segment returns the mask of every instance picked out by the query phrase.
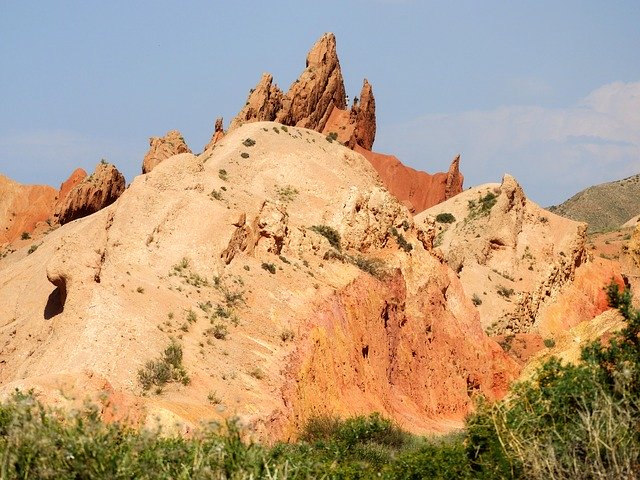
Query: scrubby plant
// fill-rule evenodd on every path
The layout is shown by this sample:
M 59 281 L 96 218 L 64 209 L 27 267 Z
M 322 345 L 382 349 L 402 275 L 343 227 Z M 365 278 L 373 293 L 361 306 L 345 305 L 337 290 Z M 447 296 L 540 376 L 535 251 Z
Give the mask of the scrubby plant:
M 514 294 L 514 289 L 512 288 L 508 288 L 502 285 L 498 285 L 497 288 L 497 294 L 501 296 L 508 299 L 509 298 Z
M 335 132 L 331 132 L 326 136 L 326 140 L 330 143 L 337 140 L 338 138 L 338 134 Z
M 282 187 L 276 187 L 276 193 L 279 200 L 285 203 L 292 202 L 298 196 L 299 192 L 296 188 L 290 185 Z
M 160 389 L 168 383 L 173 381 L 180 382 L 186 385 L 191 381 L 182 364 L 182 356 L 183 358 L 182 346 L 173 340 L 165 349 L 161 357 L 155 360 L 149 360 L 145 365 L 145 367 L 138 370 L 138 379 L 142 387 L 145 391 L 150 389 L 154 385 Z
M 390 227 L 390 233 L 393 235 L 397 242 L 399 247 L 401 247 L 404 251 L 408 253 L 409 252 L 413 249 L 413 245 L 407 241 L 403 235 L 394 227 Z
M 333 228 L 329 226 L 325 225 L 313 225 L 309 229 L 325 237 L 329 242 L 332 247 L 339 251 L 341 250 L 341 241 L 340 234 Z
M 452 223 L 456 220 L 453 214 L 449 213 L 439 213 L 438 215 L 437 213 L 435 220 L 440 223 Z
M 35 244 L 33 244 L 28 250 L 27 254 L 29 255 L 33 253 L 38 249 L 39 245 Z
M 228 180 L 228 172 L 224 169 L 219 169 L 218 175 L 221 180 L 226 181 Z
M 211 335 L 215 338 L 219 340 L 225 340 L 229 333 L 228 327 L 221 323 L 216 323 L 213 327 L 207 330 L 206 333 Z
M 273 263 L 263 262 L 262 261 L 261 268 L 262 268 L 272 274 L 275 274 L 276 272 L 276 267 Z
M 293 331 L 289 329 L 286 329 L 280 332 L 280 338 L 283 342 L 292 341 L 295 335 Z
M 23 240 L 27 240 L 32 238 L 31 237 L 29 233 L 27 232 L 23 232 L 21 235 L 21 239 Z
M 482 403 L 475 414 L 467 421 L 468 437 L 468 455 L 477 469 L 493 469 L 496 477 L 544 479 L 563 478 L 636 478 L 640 456 L 640 312 L 632 309 L 630 292 L 619 288 L 614 281 L 606 288 L 610 306 L 617 308 L 625 320 L 627 326 L 616 334 L 605 345 L 598 339 L 581 349 L 581 362 L 577 364 L 564 364 L 553 356 L 539 368 L 534 378 L 514 385 L 508 398 L 492 405 Z
M 544 339 L 543 343 L 546 348 L 551 348 L 555 347 L 556 343 L 554 339 L 552 338 L 547 338 L 545 339 Z
M 475 293 L 474 293 L 472 297 L 472 303 L 476 306 L 478 306 L 482 304 L 483 303 L 481 298 Z
M 255 145 L 256 144 L 255 140 L 251 139 L 252 138 L 247 138 L 241 143 L 246 147 L 251 147 Z
M 242 152 L 241 155 L 242 158 L 245 159 L 249 158 L 250 156 L 250 154 L 246 152 Z

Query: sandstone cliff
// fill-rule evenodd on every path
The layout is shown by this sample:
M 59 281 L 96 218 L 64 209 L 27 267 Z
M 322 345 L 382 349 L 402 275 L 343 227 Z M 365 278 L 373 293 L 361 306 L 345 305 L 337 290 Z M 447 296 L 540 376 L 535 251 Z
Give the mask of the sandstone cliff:
M 447 173 L 437 173 L 432 175 L 403 165 L 396 157 L 368 151 L 356 145 L 355 150 L 367 158 L 379 174 L 389 191 L 408 207 L 412 212 L 417 213 L 451 198 L 462 191 L 463 176 L 459 171 L 460 156 L 455 157 Z
M 588 261 L 586 250 L 586 225 L 562 218 L 542 209 L 526 198 L 522 189 L 512 177 L 505 175 L 502 184 L 490 184 L 470 189 L 445 202 L 431 208 L 416 217 L 416 221 L 436 225 L 438 232 L 435 243 L 442 252 L 448 263 L 459 275 L 467 294 L 477 305 L 485 330 L 497 334 L 508 334 L 535 331 L 547 336 L 599 314 L 607 308 L 602 288 L 612 277 L 620 274 L 613 263 Z
M 307 56 L 306 68 L 292 85 L 287 93 L 283 93 L 273 81 L 272 75 L 265 73 L 257 85 L 251 91 L 244 107 L 231 122 L 228 130 L 232 131 L 245 123 L 260 121 L 276 121 L 285 125 L 303 127 L 324 133 L 327 137 L 361 153 L 373 164 L 386 187 L 413 212 L 418 212 L 454 196 L 462 191 L 463 178 L 459 171 L 459 156 L 452 162 L 449 172 L 430 175 L 405 166 L 395 157 L 372 152 L 376 131 L 376 105 L 371 84 L 365 79 L 359 96 L 354 99 L 352 106 L 348 108 L 342 74 L 337 54 L 335 36 L 328 32 L 315 44 Z M 224 134 L 220 118 L 210 141 L 205 148 L 207 152 Z
M 289 438 L 306 418 L 317 413 L 353 414 L 380 411 L 413 431 L 443 430 L 460 423 L 477 392 L 492 398 L 502 395 L 520 368 L 483 332 L 478 315 L 455 273 L 431 250 L 434 228 L 414 223 L 408 210 L 383 188 L 373 168 L 362 156 L 314 131 L 271 123 L 250 123 L 229 133 L 223 142 L 198 157 L 186 152 L 164 160 L 147 175 L 138 177 L 113 205 L 51 232 L 35 252 L 18 251 L 0 261 L 0 382 L 0 391 L 33 388 L 45 399 L 63 402 L 60 391 L 68 398 L 90 396 L 105 405 L 147 422 L 195 424 L 202 420 L 236 415 L 265 436 Z M 137 373 L 173 340 L 181 344 L 190 385 L 172 383 L 143 397 Z M 219 398 L 214 406 L 208 398 L 214 391 Z
M 150 137 L 150 148 L 143 160 L 142 169 L 143 174 L 149 173 L 154 168 L 161 162 L 172 156 L 182 153 L 191 153 L 191 152 L 180 132 L 176 130 L 168 131 L 164 137 Z
M 93 174 L 85 178 L 68 191 L 64 197 L 56 206 L 54 214 L 55 221 L 61 225 L 96 212 L 111 204 L 124 192 L 126 184 L 124 177 L 112 164 L 102 162 L 97 165 Z M 63 184 L 61 191 L 69 186 Z

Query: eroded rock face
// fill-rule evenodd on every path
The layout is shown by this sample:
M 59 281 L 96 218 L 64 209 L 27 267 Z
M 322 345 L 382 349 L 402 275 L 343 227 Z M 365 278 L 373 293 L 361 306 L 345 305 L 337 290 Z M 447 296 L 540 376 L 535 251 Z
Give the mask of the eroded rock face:
M 99 163 L 91 176 L 85 178 L 68 192 L 64 200 L 57 205 L 54 215 L 55 221 L 62 225 L 76 219 L 81 218 L 96 212 L 116 201 L 119 196 L 124 192 L 126 184 L 124 177 L 112 164 L 104 163 Z
M 337 135 L 337 140 L 352 149 L 357 145 L 366 150 L 371 150 L 375 139 L 376 129 L 375 102 L 372 87 L 365 78 L 362 90 L 360 95 L 360 99 L 356 98 L 350 110 L 344 110 L 334 106 L 322 132 L 328 135 Z
M 502 394 L 519 369 L 482 330 L 477 313 L 455 274 L 431 248 L 433 230 L 414 223 L 409 212 L 383 188 L 373 168 L 362 156 L 335 143 L 329 144 L 321 133 L 290 127 L 286 133 L 275 123 L 246 124 L 231 133 L 206 157 L 184 153 L 158 165 L 148 175 L 138 176 L 117 202 L 78 222 L 73 222 L 48 234 L 34 253 L 20 256 L 0 273 L 0 327 L 13 323 L 15 327 L 0 329 L 0 393 L 33 387 L 45 397 L 58 389 L 57 380 L 62 376 L 79 385 L 89 376 L 108 382 L 111 399 L 134 398 L 141 411 L 135 417 L 193 426 L 207 420 L 222 421 L 225 415 L 237 415 L 264 437 L 288 438 L 315 412 L 350 414 L 381 411 L 415 432 L 441 430 L 460 425 L 475 391 L 494 398 Z M 192 383 L 167 385 L 162 396 L 144 396 L 136 375 L 149 359 L 155 359 L 178 334 L 184 351 L 183 362 Z M 325 225 L 342 236 L 342 252 L 337 252 L 324 235 L 311 227 Z M 250 161 L 239 161 L 246 138 L 255 140 Z M 210 391 L 220 392 L 223 410 L 209 404 L 205 398 Z M 195 322 L 184 318 L 189 309 L 197 313 Z M 223 345 L 214 328 L 227 333 Z M 88 179 L 73 189 L 81 191 Z
M 171 130 L 163 137 L 150 137 L 150 148 L 143 160 L 142 171 L 143 174 L 149 173 L 154 168 L 162 161 L 175 155 L 182 153 L 191 153 L 191 152 L 180 132 L 177 130 Z
M 343 79 L 337 54 L 335 36 L 328 32 L 317 41 L 307 56 L 306 68 L 285 95 L 273 82 L 273 76 L 265 73 L 258 84 L 250 93 L 247 103 L 230 124 L 229 131 L 233 130 L 242 124 L 257 121 L 276 121 L 285 125 L 303 127 L 322 132 L 334 107 L 345 109 L 346 97 Z
M 8 243 L 20 238 L 23 233 L 29 233 L 33 231 L 37 223 L 45 221 L 51 217 L 51 212 L 57 196 L 57 191 L 50 186 L 38 185 L 22 185 L 0 174 L 0 244 Z
M 621 266 L 622 272 L 634 295 L 633 301 L 636 308 L 640 308 L 640 223 L 635 228 L 627 244 L 623 249 L 621 260 Z
M 459 170 L 459 155 L 453 160 L 448 173 L 436 173 L 432 175 L 403 165 L 395 156 L 377 153 L 366 150 L 360 146 L 356 146 L 355 150 L 369 160 L 380 176 L 389 191 L 414 213 L 418 213 L 451 198 L 462 191 L 463 177 Z
M 215 122 L 214 131 L 211 138 L 209 142 L 205 147 L 205 151 L 211 148 L 224 137 L 223 118 L 219 116 Z
M 451 268 L 458 273 L 467 293 L 477 305 L 484 328 L 494 334 L 528 333 L 539 329 L 538 318 L 545 307 L 557 301 L 563 289 L 574 281 L 577 269 L 587 261 L 586 248 L 586 225 L 559 217 L 542 209 L 527 199 L 522 189 L 513 177 L 505 175 L 502 184 L 489 184 L 471 189 L 425 211 L 415 219 L 419 223 L 429 218 L 437 224 L 437 234 L 434 245 L 440 249 Z M 588 300 L 594 313 L 599 310 L 599 299 Z
M 396 157 L 372 152 L 376 131 L 375 100 L 371 84 L 365 79 L 359 97 L 355 98 L 351 108 L 347 106 L 344 84 L 336 49 L 336 42 L 333 34 L 327 33 L 315 44 L 307 56 L 306 68 L 285 94 L 274 84 L 272 75 L 264 73 L 258 84 L 251 92 L 244 107 L 229 125 L 229 132 L 246 123 L 261 121 L 275 121 L 285 125 L 303 127 L 324 133 L 332 141 L 337 141 L 363 154 L 375 167 L 387 188 L 413 212 L 416 213 L 452 197 L 462 191 L 463 177 L 459 171 L 459 155 L 452 163 L 448 172 L 432 175 L 404 166 Z M 216 123 L 216 131 L 205 150 L 211 149 L 220 127 Z

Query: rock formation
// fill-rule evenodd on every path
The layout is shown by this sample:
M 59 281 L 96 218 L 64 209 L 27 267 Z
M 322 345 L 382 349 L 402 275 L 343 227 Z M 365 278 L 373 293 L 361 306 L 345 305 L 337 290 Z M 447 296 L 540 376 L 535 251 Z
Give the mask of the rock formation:
M 43 222 L 50 218 L 53 206 L 56 200 L 57 192 L 53 187 L 41 185 L 22 185 L 0 174 L 0 244 L 7 243 L 19 238 L 25 233 L 31 233 L 38 222 Z
M 245 123 L 259 121 L 276 121 L 285 125 L 303 127 L 321 132 L 325 126 L 334 106 L 343 110 L 346 106 L 346 97 L 343 79 L 337 54 L 335 36 L 329 32 L 320 38 L 307 55 L 306 68 L 285 95 L 273 82 L 273 77 L 265 72 L 258 84 L 251 92 L 246 104 L 240 112 L 232 121 L 229 127 L 230 132 Z
M 180 132 L 176 130 L 171 130 L 163 137 L 150 137 L 150 148 L 143 160 L 142 169 L 143 174 L 149 173 L 154 168 L 161 162 L 174 155 L 182 153 L 191 153 L 191 152 Z
M 432 207 L 416 217 L 416 222 L 426 222 L 437 225 L 436 245 L 442 251 L 447 262 L 459 275 L 467 294 L 477 306 L 485 329 L 496 334 L 538 332 L 548 335 L 559 329 L 566 329 L 578 322 L 582 313 L 588 313 L 591 318 L 607 308 L 600 290 L 615 271 L 608 265 L 588 262 L 585 245 L 586 237 L 586 225 L 563 218 L 544 210 L 526 198 L 522 189 L 512 177 L 505 175 L 502 184 L 488 184 L 470 189 L 441 204 Z M 573 316 L 567 313 L 563 322 L 558 323 L 550 305 L 560 302 L 563 293 L 568 296 L 564 306 L 570 305 L 577 313 Z M 567 289 L 581 274 L 583 279 L 592 279 L 593 287 L 579 286 L 580 293 L 569 294 Z
M 432 175 L 403 165 L 395 156 L 377 153 L 366 150 L 360 146 L 356 146 L 355 150 L 367 158 L 379 174 L 389 191 L 407 206 L 412 212 L 417 213 L 451 198 L 462 191 L 463 177 L 459 170 L 460 156 L 455 157 L 447 173 L 437 173 Z
M 371 86 L 365 78 L 359 101 L 356 97 L 351 110 L 344 110 L 334 106 L 332 110 L 329 118 L 323 130 L 324 134 L 337 134 L 337 140 L 350 148 L 354 149 L 357 145 L 366 150 L 370 151 L 374 143 L 376 130 L 375 101 Z
M 205 147 L 205 151 L 211 148 L 224 137 L 223 118 L 219 116 L 215 122 L 214 131 L 211 138 L 209 142 Z
M 274 83 L 272 75 L 265 73 L 256 87 L 252 89 L 244 107 L 231 122 L 228 131 L 232 131 L 245 123 L 260 121 L 275 121 L 285 125 L 303 127 L 320 132 L 362 154 L 374 165 L 386 187 L 403 203 L 416 213 L 445 200 L 462 191 L 463 178 L 459 171 L 459 156 L 452 164 L 448 173 L 439 173 L 432 175 L 404 166 L 396 157 L 372 152 L 376 131 L 375 100 L 371 84 L 365 79 L 359 97 L 355 98 L 350 110 L 346 104 L 346 94 L 336 48 L 336 41 L 333 34 L 327 33 L 313 46 L 307 57 L 306 68 L 285 95 Z M 205 151 L 209 150 L 222 134 L 222 125 L 216 122 L 216 129 Z
M 634 294 L 634 305 L 636 308 L 640 308 L 640 225 L 636 225 L 626 246 L 623 246 L 623 252 L 621 258 L 621 269 L 625 279 Z
M 65 395 L 106 401 L 119 411 L 133 407 L 132 417 L 192 425 L 234 414 L 259 435 L 290 439 L 308 417 L 323 413 L 347 415 L 378 411 L 415 432 L 441 431 L 461 423 L 476 392 L 493 399 L 502 395 L 520 368 L 484 333 L 477 313 L 457 276 L 432 249 L 433 230 L 414 223 L 410 212 L 382 187 L 376 172 L 362 156 L 314 131 L 268 123 L 251 123 L 233 131 L 205 157 L 184 153 L 158 165 L 147 175 L 137 177 L 113 205 L 49 233 L 37 250 L 28 255 L 23 249 L 0 261 L 0 393 L 32 388 L 44 399 L 60 400 L 61 385 L 85 386 L 83 391 L 65 390 Z M 180 342 L 190 385 L 169 383 L 159 396 L 152 391 L 144 397 L 137 372 L 163 351 L 172 338 Z M 329 229 L 342 239 L 338 251 L 321 232 Z M 214 391 L 220 394 L 220 405 L 210 405 L 206 395 Z M 249 160 L 240 156 L 249 150 Z
M 56 207 L 54 214 L 55 221 L 61 225 L 96 212 L 111 204 L 124 192 L 126 184 L 124 177 L 112 164 L 102 162 L 97 165 L 93 174 L 75 185 Z

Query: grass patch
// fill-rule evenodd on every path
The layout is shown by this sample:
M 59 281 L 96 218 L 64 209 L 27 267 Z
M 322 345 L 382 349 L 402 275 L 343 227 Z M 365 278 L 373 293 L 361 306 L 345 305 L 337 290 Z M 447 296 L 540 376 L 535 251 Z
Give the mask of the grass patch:
M 142 387 L 145 391 L 149 390 L 152 386 L 156 386 L 158 394 L 164 386 L 170 382 L 179 382 L 185 385 L 189 384 L 190 380 L 182 364 L 182 360 L 183 354 L 181 345 L 173 341 L 168 345 L 159 359 L 153 360 L 149 360 L 145 365 L 145 367 L 138 370 L 138 380 Z

